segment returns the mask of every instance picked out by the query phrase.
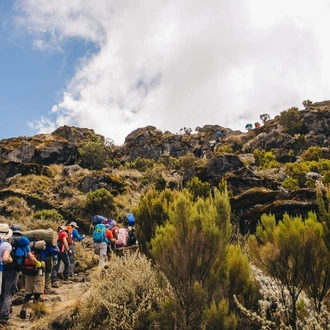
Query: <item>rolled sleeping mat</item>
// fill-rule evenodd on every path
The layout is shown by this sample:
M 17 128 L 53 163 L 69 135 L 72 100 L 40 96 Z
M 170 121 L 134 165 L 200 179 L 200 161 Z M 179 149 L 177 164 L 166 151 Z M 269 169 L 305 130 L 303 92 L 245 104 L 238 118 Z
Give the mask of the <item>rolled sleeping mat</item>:
M 24 230 L 23 235 L 27 237 L 31 242 L 37 241 L 44 240 L 48 246 L 56 246 L 58 237 L 57 232 L 53 231 L 55 230 L 43 229 L 36 229 L 38 230 L 25 231 Z

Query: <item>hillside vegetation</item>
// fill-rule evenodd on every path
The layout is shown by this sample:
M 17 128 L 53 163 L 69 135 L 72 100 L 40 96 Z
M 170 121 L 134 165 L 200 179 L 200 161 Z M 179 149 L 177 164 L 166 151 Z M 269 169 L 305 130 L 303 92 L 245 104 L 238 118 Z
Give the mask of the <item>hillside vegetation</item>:
M 126 213 L 133 212 L 136 218 L 136 234 L 139 244 L 139 252 L 114 257 L 104 268 L 91 271 L 94 262 L 86 262 L 77 269 L 92 275 L 83 299 L 71 305 L 67 329 L 326 329 L 329 320 L 330 256 L 330 215 L 329 210 L 330 152 L 329 145 L 330 101 L 314 103 L 306 101 L 304 110 L 292 107 L 271 120 L 267 114 L 259 115 L 263 125 L 243 133 L 216 125 L 207 125 L 194 131 L 186 127 L 178 134 L 163 132 L 152 126 L 137 129 L 128 135 L 123 146 L 119 146 L 88 129 L 64 126 L 49 134 L 0 140 L 0 213 L 3 222 L 20 222 L 25 230 L 51 227 L 55 229 L 60 224 L 75 220 L 87 234 L 91 233 L 91 217 L 97 213 L 124 225 Z M 209 142 L 215 140 L 217 129 L 224 134 L 212 152 Z M 38 320 L 39 328 L 52 328 L 51 320 Z M 121 290 L 103 290 L 112 284 Z

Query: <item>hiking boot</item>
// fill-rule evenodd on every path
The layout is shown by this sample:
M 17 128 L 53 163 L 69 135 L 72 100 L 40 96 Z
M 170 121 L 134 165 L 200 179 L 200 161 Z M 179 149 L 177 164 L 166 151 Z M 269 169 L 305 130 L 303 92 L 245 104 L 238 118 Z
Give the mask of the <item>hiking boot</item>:
M 0 325 L 7 325 L 8 324 L 7 319 L 0 319 Z
M 53 284 L 52 282 L 52 288 L 59 288 L 59 287 L 58 283 L 54 282 Z
M 26 303 L 24 303 L 20 312 L 19 318 L 20 317 L 22 319 L 26 319 L 27 311 L 26 313 L 27 307 L 28 304 Z

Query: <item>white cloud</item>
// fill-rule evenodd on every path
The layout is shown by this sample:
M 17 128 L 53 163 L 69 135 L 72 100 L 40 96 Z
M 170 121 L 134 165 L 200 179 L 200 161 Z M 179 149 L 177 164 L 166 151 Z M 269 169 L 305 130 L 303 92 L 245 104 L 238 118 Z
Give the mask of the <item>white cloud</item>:
M 119 1 L 101 0 L 94 2 L 79 0 L 63 1 L 26 0 L 18 2 L 23 13 L 18 22 L 35 35 L 35 45 L 42 49 L 60 47 L 62 42 L 71 38 L 92 41 L 100 50 L 82 60 L 63 94 L 62 100 L 51 109 L 56 122 L 49 122 L 48 130 L 63 124 L 92 128 L 98 133 L 111 138 L 119 145 L 133 129 L 151 124 L 160 129 L 178 132 L 181 127 L 192 127 L 215 124 L 244 131 L 245 123 L 259 120 L 259 114 L 268 113 L 273 117 L 291 106 L 300 106 L 303 99 L 318 101 L 327 100 L 328 86 L 327 78 L 330 51 L 327 34 L 330 24 L 326 17 L 330 14 L 326 1 L 311 2 L 303 0 L 270 2 L 261 0 L 238 1 L 160 0 Z M 40 130 L 47 130 L 47 122 L 43 117 L 39 126 Z

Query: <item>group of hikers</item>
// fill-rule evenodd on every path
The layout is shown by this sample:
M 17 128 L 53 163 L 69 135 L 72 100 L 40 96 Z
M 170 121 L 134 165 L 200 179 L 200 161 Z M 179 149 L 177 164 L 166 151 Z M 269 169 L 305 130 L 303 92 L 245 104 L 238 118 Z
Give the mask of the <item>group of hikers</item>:
M 68 283 L 70 277 L 74 276 L 74 271 L 76 260 L 76 242 L 83 241 L 85 236 L 78 233 L 79 226 L 73 221 L 66 225 L 59 226 L 57 232 L 50 228 L 24 232 L 24 236 L 20 225 L 14 224 L 10 226 L 5 223 L 0 223 L 0 329 L 6 327 L 12 308 L 12 298 L 18 289 L 18 281 L 20 272 L 24 275 L 24 301 L 19 315 L 21 319 L 26 319 L 28 305 L 32 298 L 34 303 L 40 302 L 44 293 L 51 288 L 59 288 L 57 280 L 60 276 L 60 272 L 63 268 L 63 284 Z M 102 266 L 110 255 L 111 250 L 137 244 L 134 232 L 134 226 L 135 220 L 133 214 L 128 214 L 127 219 L 128 226 L 120 228 L 115 221 L 101 216 L 93 216 L 94 229 L 93 233 L 94 253 L 99 256 L 98 266 Z
M 127 214 L 126 218 L 127 226 L 123 227 L 117 226 L 116 220 L 108 219 L 99 215 L 95 215 L 92 220 L 94 228 L 93 233 L 93 239 L 95 252 L 99 257 L 99 261 L 98 265 L 101 266 L 106 262 L 107 255 L 109 259 L 112 251 L 126 247 L 135 246 L 137 242 L 135 235 L 135 230 L 134 226 L 135 222 L 135 218 L 133 214 Z
M 20 225 L 14 224 L 10 226 L 5 223 L 0 223 L 0 324 L 2 327 L 6 326 L 12 309 L 12 298 L 18 289 L 18 281 L 20 272 L 24 275 L 24 299 L 22 308 L 19 315 L 21 319 L 26 319 L 28 305 L 31 299 L 36 303 L 41 301 L 41 296 L 50 286 L 54 287 L 58 287 L 56 281 L 61 260 L 64 265 L 64 279 L 67 283 L 69 276 L 73 276 L 75 261 L 75 242 L 83 240 L 86 235 L 79 235 L 76 222 L 72 222 L 67 226 L 59 226 L 57 234 L 53 229 L 39 230 L 37 234 L 41 233 L 40 239 L 30 239 L 24 235 Z M 42 238 L 46 236 L 50 238 L 47 242 Z M 25 233 L 32 233 L 33 231 Z M 67 233 L 71 231 L 70 235 Z

